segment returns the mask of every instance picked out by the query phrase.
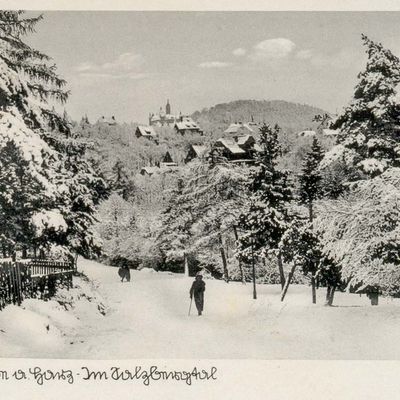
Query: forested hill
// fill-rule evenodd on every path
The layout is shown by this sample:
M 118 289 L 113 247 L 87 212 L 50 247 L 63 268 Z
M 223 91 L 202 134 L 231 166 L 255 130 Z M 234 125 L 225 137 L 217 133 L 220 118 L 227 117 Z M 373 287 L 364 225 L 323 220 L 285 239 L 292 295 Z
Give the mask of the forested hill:
M 277 123 L 283 130 L 292 132 L 314 127 L 317 125 L 311 121 L 316 114 L 326 113 L 326 111 L 312 106 L 279 100 L 268 101 L 250 100 L 238 100 L 227 103 L 218 104 L 213 107 L 194 112 L 192 116 L 206 131 L 226 129 L 227 125 L 234 122 L 245 122 L 249 121 L 253 118 L 255 122 L 264 122 L 273 125 Z

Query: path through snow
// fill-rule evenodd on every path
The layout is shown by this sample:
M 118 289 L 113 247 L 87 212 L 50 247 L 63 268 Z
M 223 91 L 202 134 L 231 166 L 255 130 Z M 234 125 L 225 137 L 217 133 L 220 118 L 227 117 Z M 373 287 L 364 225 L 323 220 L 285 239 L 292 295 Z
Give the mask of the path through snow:
M 188 317 L 189 291 L 192 279 L 175 274 L 139 271 L 132 271 L 132 282 L 120 282 L 116 268 L 105 266 L 92 261 L 80 260 L 79 267 L 89 278 L 95 281 L 97 289 L 87 283 L 79 281 L 80 288 L 74 289 L 74 308 L 66 310 L 54 300 L 46 303 L 35 300 L 27 300 L 23 305 L 25 309 L 9 306 L 0 313 L 0 348 L 2 356 L 13 357 L 34 357 L 112 359 L 137 358 L 250 358 L 273 359 L 400 359 L 399 333 L 400 329 L 400 300 L 381 300 L 381 305 L 373 308 L 365 296 L 338 293 L 335 299 L 336 307 L 323 307 L 325 289 L 318 290 L 318 305 L 310 304 L 310 287 L 292 285 L 283 304 L 279 300 L 280 289 L 278 285 L 258 285 L 258 300 L 252 300 L 252 286 L 206 279 L 205 311 L 203 316 L 198 317 L 193 304 L 192 315 Z M 99 311 L 99 304 L 108 306 L 105 317 Z M 21 327 L 23 319 L 29 318 L 30 322 Z M 50 330 L 44 330 L 49 324 Z

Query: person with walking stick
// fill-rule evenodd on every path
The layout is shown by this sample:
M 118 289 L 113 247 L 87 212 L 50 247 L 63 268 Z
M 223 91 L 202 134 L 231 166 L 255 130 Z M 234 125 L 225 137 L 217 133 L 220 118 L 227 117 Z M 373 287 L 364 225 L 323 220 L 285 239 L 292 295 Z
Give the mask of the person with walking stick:
M 201 316 L 203 311 L 204 305 L 204 301 L 205 283 L 201 274 L 197 274 L 195 280 L 192 285 L 190 291 L 190 295 L 191 303 L 194 295 L 195 303 L 196 307 L 198 311 L 198 315 Z M 190 307 L 189 309 L 189 315 L 190 313 Z

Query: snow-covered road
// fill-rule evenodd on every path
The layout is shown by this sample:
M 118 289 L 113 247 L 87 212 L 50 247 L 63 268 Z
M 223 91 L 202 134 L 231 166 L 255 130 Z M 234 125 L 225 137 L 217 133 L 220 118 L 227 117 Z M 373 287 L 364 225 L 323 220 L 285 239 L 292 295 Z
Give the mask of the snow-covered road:
M 258 300 L 252 300 L 252 286 L 206 279 L 205 311 L 203 316 L 198 317 L 193 304 L 192 314 L 188 317 L 190 279 L 177 274 L 132 271 L 132 281 L 121 283 L 117 274 L 117 269 L 82 259 L 79 264 L 79 269 L 96 282 L 97 290 L 81 280 L 76 291 L 65 292 L 66 296 L 74 295 L 73 308 L 66 310 L 56 301 L 26 300 L 23 305 L 25 309 L 11 306 L 0 312 L 0 348 L 2 357 L 33 357 L 111 359 L 136 358 L 195 358 L 330 359 L 400 359 L 399 333 L 400 329 L 400 301 L 382 299 L 379 307 L 371 307 L 367 297 L 338 293 L 335 299 L 336 307 L 323 307 L 324 290 L 318 290 L 318 305 L 310 305 L 310 288 L 303 286 L 291 286 L 284 304 L 279 301 L 279 285 L 258 285 Z M 106 315 L 99 313 L 99 301 L 107 306 Z M 21 321 L 27 321 L 22 328 Z
M 86 261 L 81 264 L 86 275 L 100 283 L 100 291 L 110 307 L 108 315 L 104 317 L 97 315 L 95 321 L 83 321 L 84 327 L 79 330 L 79 335 L 67 357 L 120 358 L 283 358 L 309 359 L 326 358 L 355 359 L 400 358 L 400 347 L 398 343 L 400 329 L 400 309 L 398 300 L 381 300 L 381 306 L 371 307 L 366 297 L 339 293 L 335 302 L 339 307 L 323 307 L 324 290 L 319 291 L 319 306 L 310 305 L 310 289 L 303 286 L 292 286 L 284 303 L 279 302 L 280 287 L 265 285 L 258 287 L 258 300 L 252 300 L 252 286 L 212 280 L 207 280 L 204 316 L 198 317 L 194 305 L 188 317 L 189 297 L 188 293 L 192 280 L 175 274 L 133 271 L 131 283 L 120 283 L 116 269 Z

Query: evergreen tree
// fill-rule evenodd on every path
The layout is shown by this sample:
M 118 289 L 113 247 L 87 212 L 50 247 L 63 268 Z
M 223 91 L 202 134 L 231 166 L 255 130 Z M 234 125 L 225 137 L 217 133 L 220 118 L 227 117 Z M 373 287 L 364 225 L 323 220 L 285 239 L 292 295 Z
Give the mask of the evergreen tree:
M 111 190 L 112 190 L 121 195 L 124 200 L 128 200 L 129 197 L 133 194 L 134 190 L 134 185 L 130 180 L 127 173 L 125 164 L 121 160 L 117 160 L 112 168 L 112 172 L 110 180 L 111 182 Z
M 64 89 L 66 82 L 57 75 L 55 65 L 50 64 L 50 57 L 32 48 L 22 41 L 25 35 L 32 32 L 42 17 L 24 18 L 22 11 L 0 11 L 0 146 L 2 159 L 0 165 L 7 165 L 9 150 L 20 160 L 18 173 L 9 176 L 2 184 L 31 195 L 30 206 L 20 209 L 21 201 L 9 201 L 6 208 L 2 203 L 1 213 L 11 219 L 18 213 L 24 232 L 34 229 L 29 235 L 19 236 L 16 243 L 11 230 L 5 229 L 3 240 L 9 243 L 14 242 L 13 251 L 35 241 L 48 248 L 51 243 L 60 244 L 73 251 L 87 255 L 99 248 L 91 228 L 94 218 L 95 206 L 106 193 L 103 182 L 82 158 L 86 147 L 71 137 L 71 123 L 56 112 L 49 102 L 53 100 L 63 103 L 67 100 L 68 92 Z M 31 182 L 32 186 L 25 184 Z
M 400 82 L 400 63 L 399 59 L 379 43 L 374 42 L 364 35 L 361 36 L 368 55 L 368 59 L 365 70 L 358 75 L 359 80 L 355 88 L 353 100 L 333 122 L 331 128 L 340 130 L 338 138 L 338 145 L 326 154 L 329 162 L 333 154 L 341 156 L 345 155 L 346 162 L 370 176 L 378 175 L 390 166 L 398 166 L 400 158 L 399 129 L 400 106 L 397 94 L 397 87 Z
M 263 152 L 256 162 L 256 166 L 250 175 L 248 187 L 250 200 L 247 208 L 240 217 L 240 228 L 245 231 L 239 242 L 239 251 L 240 257 L 249 263 L 253 253 L 257 256 L 265 257 L 267 253 L 277 249 L 279 267 L 282 287 L 284 283 L 284 277 L 281 256 L 277 246 L 290 221 L 287 207 L 292 198 L 292 192 L 288 180 L 288 174 L 277 169 L 277 159 L 280 154 L 280 146 L 278 140 L 279 127 L 275 126 L 273 130 L 269 125 L 265 125 L 260 128 L 261 144 Z
M 191 177 L 188 181 L 183 193 L 193 206 L 196 211 L 194 215 L 192 231 L 194 241 L 193 246 L 197 252 L 204 252 L 210 254 L 215 248 L 220 255 L 224 279 L 228 282 L 230 278 L 228 263 L 227 246 L 230 236 L 234 235 L 240 212 L 243 207 L 244 184 L 246 175 L 246 169 L 222 161 L 216 164 L 200 162 L 191 164 Z M 241 280 L 244 281 L 244 274 L 240 260 L 239 265 Z
M 300 268 L 305 276 L 311 273 L 312 287 L 312 302 L 316 304 L 316 280 L 327 286 L 326 305 L 332 305 L 336 288 L 340 286 L 341 278 L 340 269 L 334 262 L 325 252 L 324 247 L 319 238 L 320 234 L 314 230 L 310 223 L 309 223 L 297 217 L 283 235 L 279 245 L 285 262 L 293 264 L 289 273 L 280 299 L 283 301 L 296 268 Z
M 372 179 L 359 181 L 349 193 L 335 201 L 321 201 L 318 205 L 318 215 L 314 222 L 315 227 L 318 233 L 325 252 L 338 265 L 342 265 L 341 274 L 348 287 L 358 291 L 371 292 L 381 292 L 397 296 L 400 292 L 400 284 L 398 271 L 400 263 L 400 223 L 400 210 L 399 206 L 400 186 L 400 168 L 389 168 L 382 174 Z
M 309 219 L 312 224 L 313 218 L 313 203 L 322 195 L 322 188 L 321 184 L 322 178 L 319 168 L 319 164 L 323 158 L 323 150 L 317 138 L 314 137 L 312 143 L 310 151 L 306 155 L 303 165 L 302 172 L 299 177 L 300 185 L 299 195 L 301 203 L 307 205 L 309 212 Z
M 172 188 L 167 205 L 162 214 L 161 219 L 161 227 L 157 238 L 157 242 L 164 259 L 164 266 L 171 270 L 183 270 L 185 275 L 189 276 L 189 259 L 191 255 L 192 234 L 191 229 L 194 217 L 193 215 L 196 211 L 193 206 L 183 194 L 184 186 L 184 177 L 182 176 L 178 181 L 176 186 Z

